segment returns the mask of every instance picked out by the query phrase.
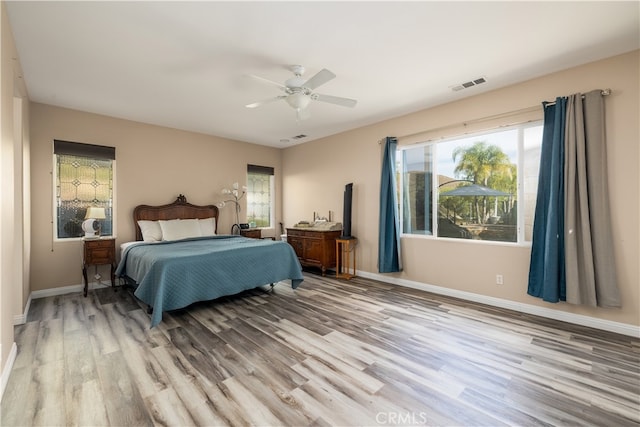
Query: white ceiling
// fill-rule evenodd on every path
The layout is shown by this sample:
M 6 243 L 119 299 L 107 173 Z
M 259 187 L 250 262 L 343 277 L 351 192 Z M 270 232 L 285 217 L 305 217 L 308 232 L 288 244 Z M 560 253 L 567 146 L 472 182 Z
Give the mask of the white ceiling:
M 629 51 L 640 48 L 639 2 L 203 2 L 55 2 L 7 1 L 7 8 L 29 94 L 32 101 L 282 148 L 337 133 Z M 246 76 L 252 74 L 280 83 L 293 76 L 287 68 L 296 63 L 307 67 L 306 78 L 326 67 L 338 76 L 316 90 L 320 93 L 358 99 L 354 109 L 313 101 L 309 120 L 297 121 L 295 111 L 282 100 L 251 110 L 243 105 L 281 94 L 278 88 Z M 456 92 L 451 87 L 481 77 L 487 78 L 484 84 Z M 299 134 L 309 135 L 306 139 L 281 142 Z

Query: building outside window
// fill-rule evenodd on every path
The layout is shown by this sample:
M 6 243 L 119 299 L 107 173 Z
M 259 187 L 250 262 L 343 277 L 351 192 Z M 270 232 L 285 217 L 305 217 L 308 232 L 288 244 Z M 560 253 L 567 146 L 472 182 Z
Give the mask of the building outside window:
M 256 227 L 263 228 L 273 228 L 275 221 L 275 205 L 274 201 L 275 191 L 274 168 L 270 167 L 254 165 L 247 165 L 247 222 Z
M 113 220 L 114 202 L 113 194 L 115 159 L 115 148 L 96 145 L 54 140 L 54 239 L 69 239 L 82 237 L 84 233 L 82 226 L 88 207 L 95 207 L 104 208 L 106 219 L 100 219 L 100 234 L 109 236 L 114 234 Z
M 525 242 L 531 240 L 535 205 L 542 134 L 542 123 L 536 122 L 513 126 L 494 131 L 463 136 L 443 141 L 400 147 L 397 154 L 398 188 L 401 217 L 401 226 L 403 234 L 424 235 L 446 238 L 509 242 Z

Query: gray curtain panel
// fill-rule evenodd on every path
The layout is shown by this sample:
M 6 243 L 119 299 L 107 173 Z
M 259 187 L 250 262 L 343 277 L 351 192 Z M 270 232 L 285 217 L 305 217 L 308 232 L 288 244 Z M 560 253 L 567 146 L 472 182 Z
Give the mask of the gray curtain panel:
M 620 307 L 621 303 L 616 277 L 608 194 L 607 163 L 605 133 L 604 106 L 603 98 L 600 89 L 584 94 L 570 95 L 567 105 L 565 136 L 565 166 L 564 170 L 565 202 L 565 231 L 566 301 L 573 304 L 607 307 Z

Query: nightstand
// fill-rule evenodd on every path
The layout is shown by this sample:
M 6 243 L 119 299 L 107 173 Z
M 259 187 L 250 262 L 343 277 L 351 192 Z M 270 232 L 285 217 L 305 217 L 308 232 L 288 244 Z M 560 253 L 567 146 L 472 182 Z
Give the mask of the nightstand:
M 240 234 L 245 237 L 259 239 L 261 239 L 261 229 L 257 228 L 255 229 L 242 229 L 240 230 Z
M 84 239 L 83 242 L 84 249 L 83 250 L 83 269 L 82 269 L 84 281 L 84 297 L 87 296 L 88 289 L 87 268 L 90 265 L 104 265 L 109 264 L 111 267 L 111 284 L 115 291 L 115 273 L 116 265 L 115 238 L 106 238 L 88 239 Z

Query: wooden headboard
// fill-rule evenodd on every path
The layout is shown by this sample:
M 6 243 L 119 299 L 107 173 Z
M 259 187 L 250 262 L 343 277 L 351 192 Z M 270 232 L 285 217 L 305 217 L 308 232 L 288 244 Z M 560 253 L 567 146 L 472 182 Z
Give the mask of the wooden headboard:
M 174 202 L 169 204 L 159 206 L 139 205 L 134 208 L 133 215 L 136 233 L 136 241 L 142 241 L 142 234 L 137 220 L 149 220 L 154 221 L 159 220 L 182 219 L 191 219 L 195 218 L 202 219 L 215 217 L 216 231 L 217 234 L 218 217 L 219 211 L 216 205 L 211 205 L 199 206 L 188 203 L 185 196 L 180 194 Z

